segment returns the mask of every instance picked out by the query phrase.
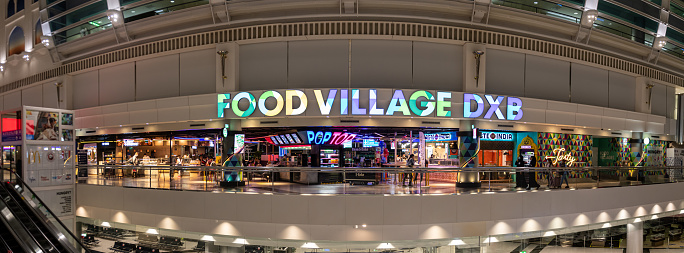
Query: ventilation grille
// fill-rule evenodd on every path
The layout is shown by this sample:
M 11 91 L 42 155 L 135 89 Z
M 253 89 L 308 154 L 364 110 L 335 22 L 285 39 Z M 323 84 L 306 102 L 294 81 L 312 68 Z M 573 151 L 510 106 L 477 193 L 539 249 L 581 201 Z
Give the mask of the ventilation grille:
M 144 130 L 144 127 L 135 127 L 133 128 L 131 129 L 133 130 Z
M 277 121 L 260 121 L 261 124 L 276 124 L 279 122 Z
M 511 125 L 498 124 L 497 126 L 500 127 L 512 128 L 515 126 Z
M 341 123 L 358 123 L 361 121 L 357 120 L 340 120 Z
M 190 127 L 203 127 L 207 125 L 204 124 L 190 124 Z
M 562 131 L 574 131 L 574 129 L 565 128 L 561 128 Z
M 328 35 L 360 35 L 417 37 L 449 40 L 482 43 L 520 49 L 564 57 L 626 71 L 684 87 L 684 78 L 632 62 L 582 49 L 555 43 L 519 36 L 481 30 L 437 25 L 394 22 L 356 21 L 329 21 L 327 22 L 311 22 L 259 25 L 207 32 L 184 36 L 152 42 L 110 52 L 65 64 L 57 68 L 40 73 L 8 84 L 0 87 L 0 93 L 2 93 L 51 78 L 82 70 L 133 58 L 164 52 L 213 44 L 255 39 Z

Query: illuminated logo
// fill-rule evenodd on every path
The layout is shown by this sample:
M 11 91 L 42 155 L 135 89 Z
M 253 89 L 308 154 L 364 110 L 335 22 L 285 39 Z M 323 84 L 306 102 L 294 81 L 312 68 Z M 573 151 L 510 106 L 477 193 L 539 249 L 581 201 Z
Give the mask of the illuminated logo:
M 341 145 L 356 138 L 357 135 L 348 133 L 340 132 L 315 131 L 314 131 L 306 131 L 306 136 L 308 140 L 308 144 L 322 145 L 326 144 L 331 145 Z
M 484 113 L 484 119 L 491 119 L 494 114 L 496 118 L 502 120 L 520 120 L 523 115 L 521 98 L 511 97 L 497 96 L 496 98 L 490 95 L 484 95 L 487 102 L 490 106 L 486 113 L 484 112 L 485 106 L 485 101 L 480 95 L 468 93 L 464 93 L 464 101 L 463 114 L 465 118 L 478 118 Z M 499 107 L 505 98 L 507 101 L 506 112 L 506 116 L 504 117 L 503 113 Z M 475 110 L 471 110 L 474 104 Z
M 449 133 L 431 133 L 427 134 L 424 134 L 425 140 L 426 141 L 451 141 L 455 136 L 455 134 Z
M 340 115 L 366 115 L 393 116 L 397 114 L 405 116 L 426 116 L 435 115 L 439 117 L 451 117 L 451 92 L 434 92 L 420 90 L 410 93 L 408 99 L 402 90 L 395 90 L 388 106 L 384 108 L 378 104 L 378 89 L 369 89 L 367 95 L 368 106 L 363 106 L 362 93 L 361 89 L 330 89 L 326 95 L 320 90 L 312 90 L 315 100 L 321 115 L 330 115 L 334 107 L 339 107 Z M 257 99 L 251 92 L 240 92 L 231 97 L 231 94 L 218 94 L 217 107 L 218 118 L 223 118 L 225 109 L 231 109 L 236 117 L 250 117 L 258 108 L 260 113 L 267 117 L 282 115 L 283 109 L 286 116 L 295 115 L 302 115 L 308 109 L 308 99 L 306 93 L 300 90 L 286 90 L 284 97 L 280 92 L 270 90 L 260 94 Z M 299 100 L 299 106 L 294 109 L 295 101 Z M 266 102 L 275 100 L 275 105 Z
M 512 133 L 498 132 L 484 132 L 484 131 L 480 133 L 480 140 L 491 141 L 512 141 L 513 139 L 513 135 Z
M 565 148 L 558 148 L 553 150 L 553 152 L 554 156 L 546 156 L 545 159 L 552 159 L 552 163 L 554 166 L 558 164 L 557 163 L 561 161 L 565 161 L 566 162 L 566 166 L 570 166 L 576 161 L 575 157 L 572 157 L 571 154 L 567 153 L 566 152 Z

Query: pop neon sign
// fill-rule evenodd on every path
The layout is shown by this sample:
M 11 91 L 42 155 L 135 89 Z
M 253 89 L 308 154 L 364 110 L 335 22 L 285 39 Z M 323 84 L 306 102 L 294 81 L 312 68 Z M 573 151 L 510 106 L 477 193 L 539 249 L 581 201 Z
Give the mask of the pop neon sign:
M 306 131 L 306 134 L 309 144 L 322 145 L 341 145 L 356 138 L 357 135 L 355 134 L 340 132 L 315 131 Z
M 452 92 L 418 90 L 410 93 L 402 90 L 394 90 L 388 106 L 381 106 L 379 102 L 378 89 L 369 89 L 365 91 L 358 89 L 329 89 L 326 95 L 321 89 L 315 89 L 313 93 L 315 103 L 321 116 L 328 116 L 335 110 L 339 110 L 339 115 L 394 116 L 421 116 L 452 117 Z M 218 118 L 223 118 L 225 109 L 229 109 L 238 117 L 250 117 L 257 111 L 266 117 L 281 116 L 294 116 L 304 114 L 308 108 L 308 94 L 301 90 L 285 90 L 283 95 L 280 91 L 268 90 L 256 96 L 249 92 L 239 92 L 233 96 L 229 93 L 223 94 L 218 94 L 217 107 Z M 465 93 L 464 97 L 463 118 L 477 118 L 482 116 L 486 119 L 491 119 L 495 114 L 497 119 L 508 120 L 519 120 L 523 117 L 522 102 L 519 98 L 511 97 L 484 95 L 484 100 L 481 95 Z M 362 106 L 362 95 L 366 91 L 367 106 Z M 506 115 L 499 106 L 504 102 L 506 98 Z M 490 108 L 485 112 L 485 99 Z M 295 108 L 296 100 L 300 104 Z M 276 102 L 266 103 L 270 100 Z

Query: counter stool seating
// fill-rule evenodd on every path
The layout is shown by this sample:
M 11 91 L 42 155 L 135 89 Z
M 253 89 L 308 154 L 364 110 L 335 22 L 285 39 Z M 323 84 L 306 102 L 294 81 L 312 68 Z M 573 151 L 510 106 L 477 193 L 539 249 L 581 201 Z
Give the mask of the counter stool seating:
M 204 252 L 205 250 L 205 242 L 203 241 L 198 241 L 197 245 L 192 249 L 200 252 Z
M 139 253 L 158 253 L 161 251 L 158 249 L 145 246 L 137 246 L 136 251 L 134 252 Z
M 130 252 L 136 250 L 136 245 L 134 244 L 122 242 L 115 242 L 114 246 L 111 248 L 109 249 L 115 252 L 122 252 L 120 253 L 126 252 Z

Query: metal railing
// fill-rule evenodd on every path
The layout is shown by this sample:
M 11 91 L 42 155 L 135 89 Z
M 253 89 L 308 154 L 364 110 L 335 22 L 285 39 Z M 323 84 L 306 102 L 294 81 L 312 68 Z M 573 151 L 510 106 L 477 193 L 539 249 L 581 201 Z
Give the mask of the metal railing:
M 78 170 L 87 170 L 88 177 L 80 177 L 77 183 L 126 187 L 180 190 L 233 192 L 276 194 L 442 194 L 485 193 L 563 189 L 590 189 L 608 187 L 622 187 L 666 183 L 682 182 L 682 166 L 658 167 L 486 167 L 476 168 L 430 167 L 427 168 L 357 167 L 328 168 L 318 167 L 219 167 L 195 166 L 143 166 L 121 165 L 94 165 L 92 166 L 79 166 Z

